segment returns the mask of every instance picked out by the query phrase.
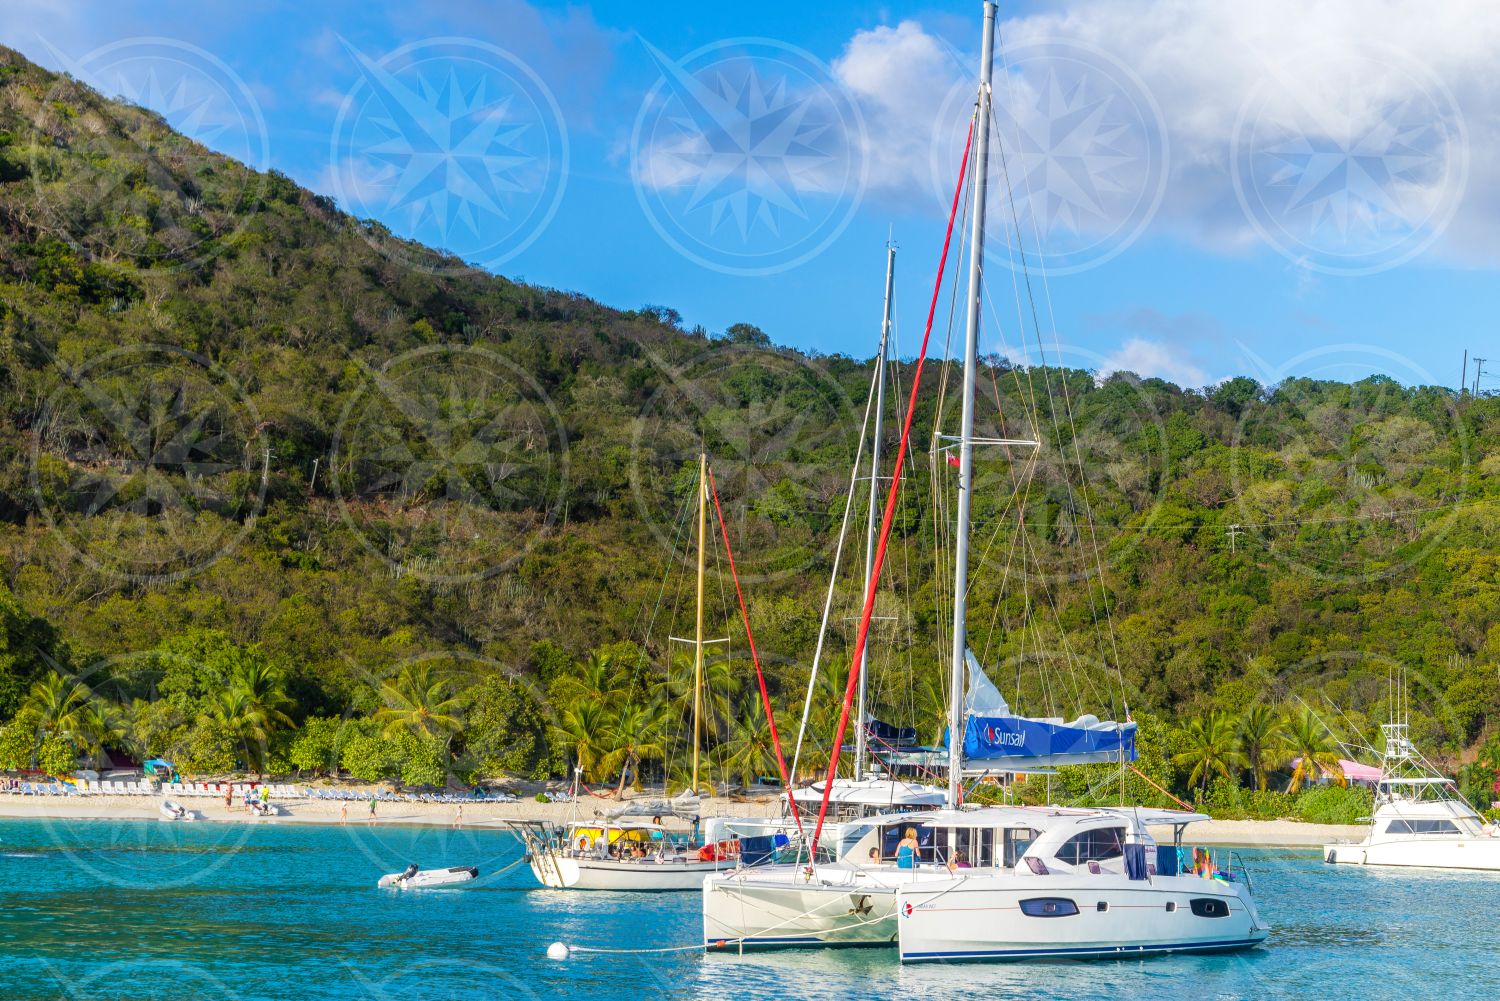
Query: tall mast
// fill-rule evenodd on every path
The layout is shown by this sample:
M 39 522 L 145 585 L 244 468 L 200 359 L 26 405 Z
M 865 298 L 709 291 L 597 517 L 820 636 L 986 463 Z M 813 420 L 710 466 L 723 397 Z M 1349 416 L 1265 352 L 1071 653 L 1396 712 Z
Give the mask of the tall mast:
M 976 372 L 983 275 L 983 252 L 993 50 L 996 4 L 985 0 L 980 79 L 976 109 L 973 161 L 973 215 L 971 225 L 969 281 L 965 335 L 961 420 L 958 444 L 960 463 L 957 508 L 949 720 L 949 785 L 946 804 L 950 809 L 958 807 L 962 785 L 962 750 L 964 731 L 965 654 L 967 649 L 966 606 L 973 469 L 973 439 Z
M 887 267 L 881 335 L 875 375 L 876 391 L 873 444 L 871 453 L 866 555 L 866 588 L 864 596 L 866 605 L 878 582 L 872 574 L 878 530 L 879 474 L 880 469 L 885 383 L 885 370 L 892 319 L 893 277 L 895 245 L 888 242 Z M 866 698 L 869 643 L 862 650 L 859 668 L 858 703 L 854 776 L 856 782 L 864 777 L 864 766 L 867 749 L 867 719 Z
M 696 595 L 696 617 L 693 716 L 693 795 L 699 794 L 699 761 L 701 738 L 703 656 L 705 558 L 706 554 L 706 498 L 707 490 L 706 451 L 700 454 L 700 475 L 698 487 L 698 549 Z

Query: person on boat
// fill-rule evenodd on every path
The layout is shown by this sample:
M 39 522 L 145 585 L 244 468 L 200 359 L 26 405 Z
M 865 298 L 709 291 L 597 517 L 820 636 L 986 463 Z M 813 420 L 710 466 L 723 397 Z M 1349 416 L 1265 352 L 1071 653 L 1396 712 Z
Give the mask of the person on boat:
M 588 851 L 590 844 L 588 836 L 579 836 L 577 843 L 577 851 L 580 853 L 584 853 Z
M 868 856 L 868 860 L 871 865 L 876 865 L 880 863 L 880 851 L 878 846 L 872 846 L 869 851 Z
M 948 869 L 951 873 L 961 869 L 968 869 L 972 868 L 965 851 L 960 848 L 954 852 L 947 865 Z
M 916 869 L 920 848 L 915 828 L 908 828 L 902 840 L 898 843 L 896 851 L 896 863 L 898 868 L 907 869 Z

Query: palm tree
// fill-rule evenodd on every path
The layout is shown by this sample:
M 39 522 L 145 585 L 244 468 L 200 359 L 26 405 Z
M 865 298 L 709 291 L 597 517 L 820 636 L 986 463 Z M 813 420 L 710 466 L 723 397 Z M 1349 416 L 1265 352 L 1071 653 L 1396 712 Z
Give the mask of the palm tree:
M 1186 730 L 1188 748 L 1173 756 L 1174 763 L 1191 769 L 1188 784 L 1197 786 L 1201 792 L 1206 786 L 1211 775 L 1216 773 L 1226 778 L 1232 778 L 1232 769 L 1243 766 L 1244 759 L 1236 745 L 1234 720 L 1225 713 L 1215 710 L 1190 722 Z
M 598 778 L 602 759 L 610 750 L 611 719 L 608 710 L 597 699 L 584 697 L 562 708 L 550 728 L 553 741 L 568 747 L 587 780 L 594 781 Z
M 259 777 L 264 774 L 270 744 L 277 731 L 294 726 L 288 712 L 295 704 L 285 690 L 283 677 L 280 670 L 260 661 L 250 660 L 237 664 L 227 679 L 225 687 L 216 693 L 209 706 L 209 714 L 226 729 L 240 746 L 246 764 L 254 769 Z
M 55 670 L 33 683 L 24 705 L 39 714 L 42 730 L 49 736 L 58 736 L 76 743 L 89 732 L 89 709 L 93 693 L 86 684 L 74 677 L 65 677 Z
M 605 775 L 618 769 L 620 774 L 617 795 L 622 795 L 627 777 L 644 761 L 665 759 L 666 750 L 663 732 L 667 718 L 660 703 L 655 701 L 644 706 L 627 706 L 620 708 L 608 728 L 607 739 L 612 748 L 599 758 L 598 768 Z
M 1257 791 L 1263 791 L 1267 788 L 1268 772 L 1282 760 L 1283 744 L 1283 727 L 1273 708 L 1269 705 L 1262 703 L 1254 705 L 1240 720 L 1237 734 L 1240 752 L 1253 777 Z
M 1341 766 L 1336 743 L 1330 731 L 1310 708 L 1304 707 L 1302 711 L 1289 717 L 1286 722 L 1285 753 L 1296 761 L 1287 789 L 1288 793 L 1298 793 L 1305 781 L 1314 780 L 1321 774 L 1326 775 L 1339 786 L 1348 784 Z
M 770 731 L 762 710 L 753 706 L 731 721 L 730 732 L 726 745 L 729 752 L 723 763 L 726 771 L 739 777 L 742 785 L 749 788 L 759 776 L 778 774 L 778 766 Z
M 453 693 L 447 679 L 439 675 L 430 661 L 405 665 L 395 678 L 382 682 L 379 692 L 383 704 L 373 717 L 382 724 L 382 735 L 390 738 L 403 731 L 432 739 L 443 738 L 446 744 L 463 726 L 458 714 L 462 700 Z
M 572 704 L 584 699 L 592 699 L 604 707 L 612 709 L 623 701 L 629 694 L 630 684 L 628 665 L 617 662 L 615 655 L 607 650 L 596 650 L 590 652 L 576 675 L 559 678 L 556 683 L 555 698 L 566 704 Z

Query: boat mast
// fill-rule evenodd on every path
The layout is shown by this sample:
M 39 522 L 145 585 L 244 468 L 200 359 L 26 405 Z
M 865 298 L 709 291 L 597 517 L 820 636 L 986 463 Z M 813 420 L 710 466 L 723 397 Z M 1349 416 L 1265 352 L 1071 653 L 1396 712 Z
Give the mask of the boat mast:
M 949 783 L 946 805 L 951 809 L 958 807 L 961 793 L 964 726 L 966 631 L 966 605 L 973 468 L 973 442 L 976 371 L 982 288 L 985 209 L 993 50 L 996 4 L 985 0 L 980 81 L 977 100 L 973 160 L 973 215 L 971 225 L 969 283 L 966 320 L 960 428 L 958 446 L 960 463 L 957 508 L 949 720 Z
M 704 594 L 705 579 L 707 478 L 706 463 L 706 452 L 700 452 L 700 476 L 698 486 L 698 552 L 697 563 L 695 652 L 693 716 L 693 758 L 692 771 L 693 791 L 695 796 L 700 793 L 699 774 L 699 762 L 701 739 L 701 711 L 703 668 Z
M 893 243 L 888 243 L 882 328 L 875 375 L 876 391 L 873 444 L 871 453 L 866 555 L 866 577 L 865 604 L 877 586 L 877 581 L 871 572 L 874 566 L 878 526 L 876 513 L 879 499 L 879 476 L 881 453 L 885 382 L 885 370 L 892 319 L 893 270 L 896 249 Z M 868 656 L 868 642 L 862 650 L 859 668 L 856 744 L 854 763 L 854 779 L 858 781 L 864 778 L 864 767 L 867 750 L 867 716 L 866 703 Z

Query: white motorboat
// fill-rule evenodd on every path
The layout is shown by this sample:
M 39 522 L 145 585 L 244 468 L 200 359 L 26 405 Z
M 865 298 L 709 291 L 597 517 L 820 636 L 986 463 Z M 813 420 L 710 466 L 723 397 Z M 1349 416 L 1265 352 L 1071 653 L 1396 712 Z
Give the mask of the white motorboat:
M 1459 793 L 1453 783 L 1425 761 L 1409 739 L 1408 723 L 1389 723 L 1382 727 L 1385 744 L 1369 830 L 1361 842 L 1326 844 L 1323 850 L 1326 863 L 1355 865 L 1500 871 L 1500 834 L 1493 825 L 1487 824 Z
M 159 812 L 163 820 L 170 821 L 192 821 L 196 819 L 193 812 L 171 800 L 163 800 L 159 805 Z
M 659 824 L 618 820 L 598 820 L 559 825 L 543 821 L 516 821 L 510 825 L 522 839 L 530 867 L 541 885 L 555 889 L 643 891 L 698 890 L 707 874 L 736 868 L 740 861 L 733 841 L 693 846 L 673 838 L 671 831 Z
M 1185 825 L 1208 818 L 1201 814 L 1127 808 L 1081 809 L 1000 807 L 934 814 L 923 823 L 941 832 L 935 847 L 939 858 L 964 859 L 963 865 L 941 866 L 942 878 L 910 881 L 895 887 L 894 926 L 902 962 L 1055 958 L 1119 958 L 1169 952 L 1220 952 L 1250 948 L 1265 940 L 1270 929 L 1257 913 L 1246 871 L 1233 867 L 1234 853 L 1193 852 L 1198 870 L 1183 871 L 1180 839 Z M 1163 825 L 1174 827 L 1174 844 L 1158 847 L 1146 828 Z
M 473 881 L 478 878 L 478 868 L 470 866 L 464 866 L 435 869 L 421 869 L 414 863 L 401 873 L 383 875 L 376 885 L 381 888 L 414 889 L 432 888 L 453 886 Z

